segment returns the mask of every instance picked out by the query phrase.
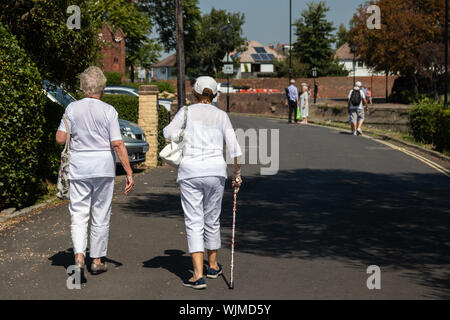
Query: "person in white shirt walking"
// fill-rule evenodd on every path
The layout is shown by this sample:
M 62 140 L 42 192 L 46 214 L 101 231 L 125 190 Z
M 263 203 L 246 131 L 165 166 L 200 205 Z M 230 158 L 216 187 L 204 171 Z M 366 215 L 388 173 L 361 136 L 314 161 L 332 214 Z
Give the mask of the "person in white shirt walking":
M 309 113 L 309 95 L 308 88 L 305 84 L 305 86 L 302 86 L 302 93 L 300 96 L 300 110 L 302 121 L 299 123 L 303 124 L 307 124 L 308 122 L 307 117 L 308 119 Z
M 364 109 L 364 105 L 366 113 L 368 111 L 368 107 L 366 97 L 363 90 L 361 89 L 362 85 L 359 81 L 355 83 L 355 87 L 349 92 L 348 99 L 348 104 L 349 120 L 351 124 L 351 130 L 353 135 L 362 135 L 362 126 L 365 118 Z
M 134 187 L 133 173 L 130 165 L 126 148 L 121 136 L 117 111 L 110 105 L 100 101 L 107 80 L 99 67 L 88 67 L 80 76 L 80 86 L 85 95 L 84 99 L 73 102 L 67 106 L 64 116 L 67 120 L 71 134 L 69 172 L 70 185 L 69 190 L 70 200 L 69 209 L 71 217 L 71 233 L 75 258 L 75 265 L 81 269 L 82 276 L 86 278 L 85 258 L 86 254 L 88 224 L 91 212 L 92 220 L 90 231 L 90 256 L 93 260 L 91 267 L 91 274 L 97 274 L 107 271 L 107 264 L 101 260 L 107 253 L 109 226 L 116 168 L 115 163 L 114 152 L 115 150 L 127 174 L 125 185 L 125 193 L 128 194 Z M 56 141 L 61 145 L 65 144 L 68 131 L 63 118 L 56 134 Z
M 220 230 L 220 215 L 225 183 L 227 176 L 227 165 L 223 156 L 223 142 L 225 141 L 230 157 L 234 159 L 234 172 L 232 184 L 233 188 L 239 188 L 242 182 L 240 166 L 237 162 L 237 157 L 241 156 L 242 152 L 228 115 L 211 104 L 217 94 L 217 83 L 212 77 L 198 77 L 193 88 L 193 93 L 199 103 L 181 108 L 175 116 L 171 123 L 163 130 L 165 138 L 170 139 L 175 137 L 184 124 L 185 108 L 187 108 L 187 114 L 186 129 L 187 137 L 182 159 L 178 169 L 177 181 L 180 186 L 181 202 L 184 213 L 189 253 L 191 254 L 194 272 L 192 278 L 184 280 L 184 285 L 195 289 L 206 289 L 206 282 L 203 276 L 203 261 L 205 247 L 207 250 L 209 267 L 207 271 L 207 278 L 217 278 L 222 272 L 222 267 L 217 261 L 217 250 L 221 247 Z

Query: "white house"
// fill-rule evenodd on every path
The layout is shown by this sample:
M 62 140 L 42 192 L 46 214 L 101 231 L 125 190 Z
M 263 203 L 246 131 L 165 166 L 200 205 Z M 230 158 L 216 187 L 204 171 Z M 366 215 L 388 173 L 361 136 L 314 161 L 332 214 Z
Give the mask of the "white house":
M 380 73 L 374 72 L 362 62 L 363 61 L 358 60 L 358 56 L 355 57 L 348 43 L 345 43 L 336 50 L 335 57 L 339 62 L 339 63 L 343 65 L 346 70 L 349 71 L 349 77 L 353 77 L 355 72 L 355 77 L 362 77 L 376 75 L 385 75 L 385 73 Z M 355 67 L 354 64 L 354 58 L 355 60 Z
M 173 75 L 174 68 L 176 63 L 176 54 L 173 54 L 160 61 L 153 65 L 152 66 L 152 79 L 159 80 L 167 80 L 176 79 L 175 75 Z
M 232 54 L 233 59 L 239 61 L 239 67 L 237 71 L 236 78 L 244 78 L 252 76 L 257 76 L 261 77 L 266 76 L 273 76 L 275 73 L 273 61 L 283 56 L 273 49 L 258 42 L 253 40 L 254 41 L 249 41 L 246 45 L 247 49 L 243 52 L 236 52 Z

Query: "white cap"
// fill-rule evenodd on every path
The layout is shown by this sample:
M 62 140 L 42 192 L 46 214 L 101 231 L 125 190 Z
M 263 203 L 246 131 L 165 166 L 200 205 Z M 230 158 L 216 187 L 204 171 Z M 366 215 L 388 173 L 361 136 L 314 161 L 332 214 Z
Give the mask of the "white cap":
M 362 83 L 359 81 L 358 80 L 355 84 L 355 86 L 360 87 L 362 86 Z
M 217 83 L 212 77 L 206 76 L 202 76 L 197 78 L 195 83 L 194 85 L 194 89 L 199 95 L 203 94 L 204 89 L 208 89 L 212 90 L 213 94 L 216 95 L 218 90 L 217 89 Z

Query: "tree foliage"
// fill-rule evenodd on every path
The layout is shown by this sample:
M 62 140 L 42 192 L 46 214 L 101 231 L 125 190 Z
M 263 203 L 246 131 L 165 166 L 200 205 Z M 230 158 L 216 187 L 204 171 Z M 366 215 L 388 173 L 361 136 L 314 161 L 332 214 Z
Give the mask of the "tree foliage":
M 243 36 L 243 31 L 242 27 L 245 22 L 245 15 L 242 13 L 231 13 L 224 10 L 212 8 L 211 12 L 202 16 L 196 41 L 196 50 L 194 54 L 196 65 L 190 65 L 188 69 L 190 75 L 196 76 L 203 75 L 209 75 L 215 77 L 220 73 L 223 65 L 221 61 L 227 52 L 231 52 L 236 50 L 241 52 L 245 50 L 245 46 L 246 40 Z M 228 23 L 232 26 L 228 32 L 226 27 Z
M 345 75 L 349 74 L 335 60 L 332 45 L 335 41 L 333 34 L 334 28 L 333 23 L 326 20 L 326 15 L 329 9 L 324 1 L 315 2 L 313 1 L 307 4 L 307 9 L 303 10 L 299 19 L 295 22 L 297 39 L 294 44 L 293 55 L 301 63 L 306 65 L 310 69 L 314 67 L 318 68 L 318 76 Z
M 82 0 L 63 1 L 59 0 L 43 0 L 39 1 L 27 0 L 7 0 L 0 3 L 0 20 L 9 31 L 16 36 L 19 44 L 36 65 L 42 77 L 58 84 L 63 84 L 72 89 L 76 87 L 77 77 L 84 69 L 97 60 L 100 47 L 98 36 L 99 22 L 92 14 L 89 9 L 90 1 Z M 81 10 L 81 29 L 69 29 L 66 24 L 70 14 L 65 13 L 69 5 L 78 5 Z
M 151 64 L 157 61 L 161 48 L 150 35 L 153 27 L 151 17 L 145 9 L 144 5 L 147 1 L 141 1 L 137 3 L 133 3 L 127 0 L 100 0 L 92 2 L 91 9 L 95 16 L 99 17 L 100 20 L 109 24 L 114 28 L 121 28 L 126 36 L 126 65 L 133 66 L 137 64 L 147 68 Z M 134 81 L 134 74 L 132 71 L 131 76 Z
M 336 36 L 336 49 L 348 42 L 348 31 L 344 24 L 341 24 L 338 29 Z
M 376 71 L 387 71 L 407 77 L 413 80 L 414 93 L 418 95 L 420 87 L 419 80 L 425 78 L 436 83 L 438 74 L 442 74 L 444 58 L 443 47 L 443 29 L 445 19 L 444 0 L 405 0 L 401 1 L 379 0 L 372 2 L 380 7 L 381 13 L 381 29 L 368 29 L 366 23 L 369 16 L 367 12 L 368 2 L 359 7 L 353 18 L 353 26 L 349 34 L 349 40 L 358 43 L 357 56 Z

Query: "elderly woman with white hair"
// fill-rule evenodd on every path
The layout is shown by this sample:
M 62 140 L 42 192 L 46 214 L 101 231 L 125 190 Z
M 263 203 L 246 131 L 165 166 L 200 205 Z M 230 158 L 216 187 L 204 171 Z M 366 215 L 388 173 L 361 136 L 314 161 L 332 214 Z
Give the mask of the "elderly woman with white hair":
M 212 101 L 217 97 L 217 82 L 211 77 L 203 76 L 196 80 L 193 91 L 198 103 L 183 108 L 177 113 L 172 121 L 164 130 L 164 137 L 171 139 L 184 127 L 187 132 L 187 137 L 182 159 L 178 171 L 177 181 L 180 185 L 181 197 L 181 202 L 184 213 L 189 253 L 192 258 L 194 273 L 190 279 L 185 279 L 184 286 L 196 289 L 206 289 L 206 283 L 203 277 L 203 266 L 204 250 L 207 249 L 208 262 L 207 277 L 215 280 L 222 272 L 222 267 L 217 260 L 217 251 L 221 247 L 220 230 L 220 216 L 225 183 L 227 176 L 227 165 L 223 156 L 223 144 L 225 140 L 230 157 L 234 162 L 234 171 L 232 186 L 238 190 L 242 182 L 239 165 L 237 159 L 242 153 L 228 115 L 223 111 L 212 105 Z
M 80 76 L 80 86 L 86 98 L 71 103 L 67 107 L 56 135 L 57 144 L 64 145 L 69 131 L 71 136 L 70 148 L 69 177 L 70 184 L 69 191 L 70 200 L 69 209 L 71 217 L 71 234 L 75 258 L 75 265 L 81 269 L 82 278 L 86 279 L 86 267 L 85 262 L 88 224 L 91 212 L 92 218 L 90 233 L 90 256 L 93 260 L 90 268 L 92 274 L 97 274 L 107 271 L 106 262 L 102 262 L 102 258 L 106 256 L 107 252 L 110 218 L 116 168 L 115 163 L 114 151 L 116 152 L 126 172 L 125 193 L 128 194 L 134 187 L 133 173 L 130 165 L 126 148 L 122 139 L 118 119 L 118 114 L 114 107 L 100 100 L 107 80 L 99 67 L 89 67 Z M 65 119 L 70 128 L 66 128 Z
M 299 123 L 303 124 L 307 124 L 308 123 L 309 109 L 309 98 L 308 87 L 305 83 L 305 85 L 302 85 L 302 92 L 300 96 L 300 110 L 302 121 Z

